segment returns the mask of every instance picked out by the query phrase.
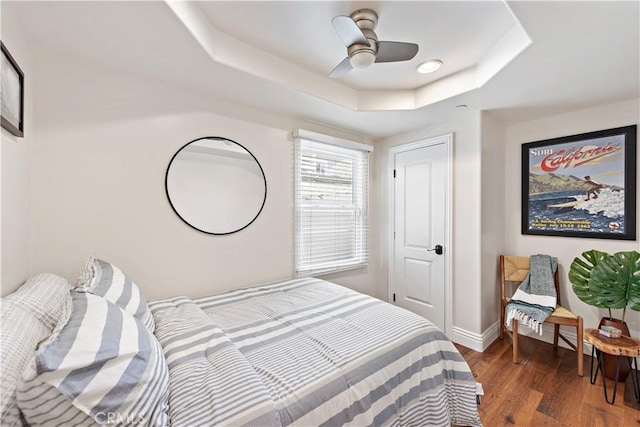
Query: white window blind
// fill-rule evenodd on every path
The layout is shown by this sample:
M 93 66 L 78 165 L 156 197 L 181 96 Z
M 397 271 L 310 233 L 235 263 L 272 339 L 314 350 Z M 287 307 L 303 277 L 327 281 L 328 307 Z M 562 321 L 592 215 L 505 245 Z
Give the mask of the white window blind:
M 299 137 L 296 140 L 296 177 L 295 181 L 296 233 L 296 272 L 298 276 L 317 275 L 366 265 L 368 257 L 367 238 L 368 182 L 369 172 L 368 165 L 369 149 L 350 148 Z

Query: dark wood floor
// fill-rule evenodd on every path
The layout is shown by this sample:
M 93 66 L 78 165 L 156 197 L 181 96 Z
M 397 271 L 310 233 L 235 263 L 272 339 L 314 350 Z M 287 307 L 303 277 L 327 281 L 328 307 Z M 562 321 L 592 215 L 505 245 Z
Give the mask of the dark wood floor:
M 591 426 L 618 427 L 640 426 L 640 403 L 636 402 L 630 376 L 625 384 L 619 384 L 615 406 L 605 403 L 601 375 L 594 385 L 590 384 L 589 377 L 591 357 L 584 355 L 585 377 L 577 377 L 575 352 L 561 348 L 554 350 L 551 344 L 525 337 L 520 337 L 520 364 L 512 364 L 510 340 L 498 340 L 482 353 L 456 345 L 467 361 L 478 382 L 482 383 L 485 394 L 479 406 L 481 420 L 486 427 L 503 426 L 569 426 L 586 427 Z

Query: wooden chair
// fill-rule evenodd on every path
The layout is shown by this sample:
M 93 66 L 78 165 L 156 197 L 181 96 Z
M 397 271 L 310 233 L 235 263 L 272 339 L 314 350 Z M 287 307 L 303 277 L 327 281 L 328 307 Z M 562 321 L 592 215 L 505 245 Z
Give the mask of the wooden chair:
M 527 257 L 520 257 L 500 255 L 501 306 L 500 319 L 500 336 L 501 340 L 506 334 L 511 340 L 513 349 L 513 363 L 518 363 L 519 359 L 518 336 L 518 321 L 514 318 L 511 332 L 505 327 L 505 307 L 518 286 L 528 274 L 531 260 Z M 558 347 L 558 337 L 562 338 L 576 353 L 578 368 L 578 375 L 583 377 L 583 319 L 561 306 L 558 269 L 556 269 L 554 279 L 557 295 L 557 306 L 554 312 L 546 319 L 547 323 L 554 324 L 554 348 Z M 575 345 L 560 333 L 560 325 L 576 327 L 576 341 Z

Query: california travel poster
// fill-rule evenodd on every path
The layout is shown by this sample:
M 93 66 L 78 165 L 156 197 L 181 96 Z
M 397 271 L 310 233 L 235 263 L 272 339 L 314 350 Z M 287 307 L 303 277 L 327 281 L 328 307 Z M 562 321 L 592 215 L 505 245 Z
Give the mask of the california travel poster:
M 593 234 L 597 235 L 583 237 L 603 237 L 608 234 L 612 239 L 617 234 L 624 235 L 627 231 L 627 218 L 625 218 L 625 147 L 627 134 L 620 133 L 614 135 L 547 144 L 535 143 L 525 144 L 522 154 L 528 156 L 528 177 L 527 224 L 523 223 L 523 232 L 529 231 L 533 234 L 543 234 L 547 232 L 571 232 L 566 235 Z M 523 157 L 523 167 L 526 161 Z

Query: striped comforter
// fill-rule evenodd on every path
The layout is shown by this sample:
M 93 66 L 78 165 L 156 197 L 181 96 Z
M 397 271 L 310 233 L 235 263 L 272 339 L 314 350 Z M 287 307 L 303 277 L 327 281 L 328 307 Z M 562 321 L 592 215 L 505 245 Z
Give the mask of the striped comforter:
M 405 310 L 338 285 L 318 279 L 307 278 L 269 284 L 193 300 L 181 297 L 149 302 L 156 324 L 156 335 L 163 347 L 170 371 L 169 415 L 173 426 L 253 425 L 258 426 L 285 425 L 316 426 L 363 425 L 480 425 L 475 398 L 475 380 L 463 358 L 444 334 L 429 321 Z

